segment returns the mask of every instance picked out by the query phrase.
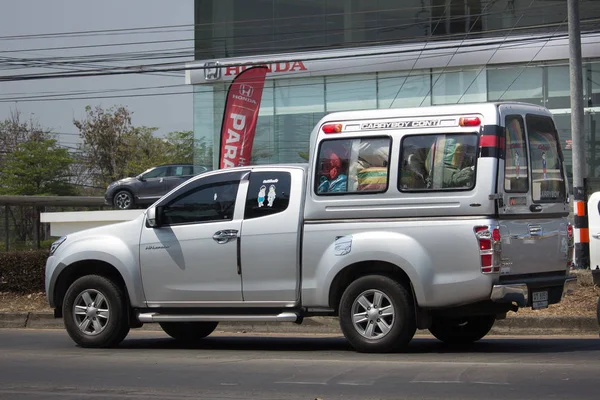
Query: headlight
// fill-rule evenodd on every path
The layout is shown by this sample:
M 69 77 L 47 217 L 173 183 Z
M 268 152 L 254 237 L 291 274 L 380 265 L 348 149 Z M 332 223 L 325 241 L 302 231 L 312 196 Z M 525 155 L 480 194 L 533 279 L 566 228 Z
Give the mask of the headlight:
M 63 236 L 53 243 L 52 244 L 50 248 L 50 252 L 49 255 L 52 256 L 58 248 L 67 238 L 66 236 Z

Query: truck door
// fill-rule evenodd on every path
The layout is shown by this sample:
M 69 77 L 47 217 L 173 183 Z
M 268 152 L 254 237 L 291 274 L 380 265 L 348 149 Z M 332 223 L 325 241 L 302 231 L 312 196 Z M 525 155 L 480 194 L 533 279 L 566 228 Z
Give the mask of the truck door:
M 498 193 L 502 194 L 502 201 L 499 207 L 501 244 L 501 281 L 504 275 L 516 275 L 557 272 L 566 272 L 569 261 L 568 217 L 569 211 L 566 176 L 563 164 L 563 158 L 554 122 L 550 116 L 522 112 L 516 107 L 504 108 L 500 106 L 500 114 L 504 125 L 505 149 L 505 159 L 499 163 Z
M 172 193 L 157 205 L 156 212 L 161 214 L 162 224 L 156 228 L 146 225 L 142 228 L 139 251 L 141 272 L 145 296 L 150 306 L 159 307 L 182 306 L 207 306 L 216 304 L 242 302 L 241 279 L 238 269 L 237 241 L 240 233 L 244 208 L 243 201 L 247 184 L 243 176 L 250 171 L 237 171 L 211 175 L 194 181 Z
M 590 197 L 587 204 L 588 210 L 589 235 L 590 269 L 592 270 L 596 270 L 600 269 L 600 192 L 595 192 Z
M 299 299 L 299 254 L 304 186 L 304 171 L 300 169 L 268 168 L 255 168 L 250 175 L 241 234 L 240 251 L 243 297 L 246 302 L 278 302 L 293 303 Z

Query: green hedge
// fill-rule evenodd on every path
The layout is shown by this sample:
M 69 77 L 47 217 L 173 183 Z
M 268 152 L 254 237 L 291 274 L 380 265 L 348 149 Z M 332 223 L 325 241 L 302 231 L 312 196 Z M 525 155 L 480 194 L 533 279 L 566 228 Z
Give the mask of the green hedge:
M 44 291 L 45 265 L 48 255 L 48 250 L 33 250 L 31 251 L 13 251 L 0 253 L 0 292 L 34 293 Z

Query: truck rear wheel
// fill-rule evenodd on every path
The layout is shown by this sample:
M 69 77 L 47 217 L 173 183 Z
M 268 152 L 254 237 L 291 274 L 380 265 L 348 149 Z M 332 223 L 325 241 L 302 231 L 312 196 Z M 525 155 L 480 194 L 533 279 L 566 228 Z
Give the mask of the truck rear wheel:
M 462 345 L 472 343 L 479 340 L 489 333 L 495 322 L 495 316 L 471 316 L 473 317 L 455 318 L 445 318 L 439 317 L 433 318 L 429 331 L 439 340 L 445 343 L 450 344 Z
M 340 327 L 344 335 L 357 352 L 379 353 L 396 351 L 406 347 L 413 337 L 416 331 L 416 324 L 413 300 L 409 291 L 403 285 L 388 277 L 379 275 L 372 275 L 359 278 L 350 284 L 343 293 L 340 303 L 339 310 Z
M 216 328 L 219 322 L 161 322 L 159 324 L 164 331 L 166 333 L 174 339 L 184 342 L 192 342 L 210 335 Z
M 82 347 L 95 348 L 112 347 L 118 345 L 127 335 L 130 329 L 127 310 L 126 298 L 121 288 L 105 277 L 96 275 L 87 275 L 76 280 L 67 290 L 63 303 L 63 317 L 66 330 L 73 341 Z

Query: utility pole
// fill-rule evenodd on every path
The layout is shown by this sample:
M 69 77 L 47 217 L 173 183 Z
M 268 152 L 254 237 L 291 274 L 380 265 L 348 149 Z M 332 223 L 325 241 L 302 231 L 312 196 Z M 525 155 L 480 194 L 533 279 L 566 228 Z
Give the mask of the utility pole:
M 582 61 L 579 4 L 579 0 L 567 0 L 568 14 L 569 54 L 570 86 L 571 114 L 572 153 L 573 167 L 574 209 L 574 221 L 575 269 L 586 269 L 589 265 L 589 234 L 587 212 L 587 204 L 584 183 L 586 172 L 584 141 L 584 116 L 582 72 Z

